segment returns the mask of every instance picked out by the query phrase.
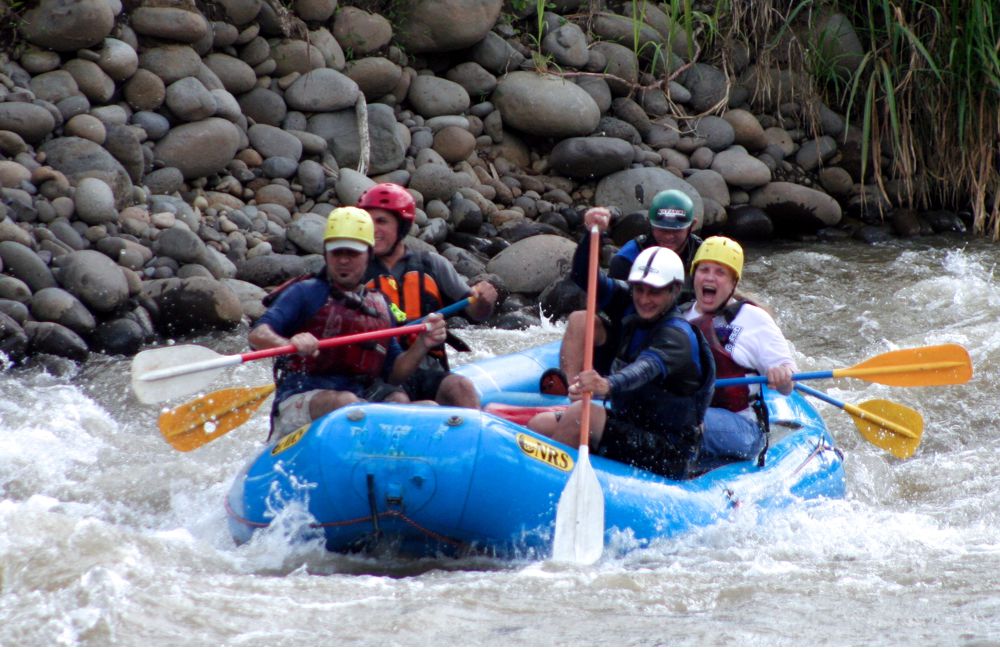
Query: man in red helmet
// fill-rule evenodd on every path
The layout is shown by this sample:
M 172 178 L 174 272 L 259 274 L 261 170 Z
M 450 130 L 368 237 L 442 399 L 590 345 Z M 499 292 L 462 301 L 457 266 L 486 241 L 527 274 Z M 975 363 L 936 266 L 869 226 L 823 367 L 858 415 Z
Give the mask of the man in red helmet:
M 357 203 L 371 215 L 375 228 L 374 257 L 369 263 L 365 276 L 368 287 L 380 289 L 411 321 L 468 297 L 473 297 L 465 313 L 472 321 L 482 321 L 490 316 L 497 300 L 497 290 L 490 282 L 482 281 L 471 287 L 461 278 L 450 262 L 436 252 L 408 250 L 404 242 L 416 216 L 415 200 L 404 187 L 392 183 L 380 183 L 366 190 Z M 476 408 L 480 407 L 479 396 L 471 381 L 464 377 L 450 373 L 445 349 L 442 344 L 426 356 L 418 371 L 413 374 L 403 387 L 412 400 L 434 400 L 440 404 Z

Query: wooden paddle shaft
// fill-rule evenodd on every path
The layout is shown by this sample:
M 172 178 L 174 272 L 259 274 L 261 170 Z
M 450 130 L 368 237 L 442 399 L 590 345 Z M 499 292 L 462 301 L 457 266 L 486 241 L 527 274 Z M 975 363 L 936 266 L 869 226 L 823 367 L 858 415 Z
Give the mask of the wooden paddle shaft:
M 596 225 L 591 227 L 590 232 L 588 270 L 588 284 L 584 344 L 583 371 L 593 370 L 596 309 L 597 279 L 600 242 L 600 232 Z M 582 403 L 580 442 L 580 449 L 588 447 L 589 443 L 590 422 L 591 416 L 590 410 L 591 392 L 584 392 Z

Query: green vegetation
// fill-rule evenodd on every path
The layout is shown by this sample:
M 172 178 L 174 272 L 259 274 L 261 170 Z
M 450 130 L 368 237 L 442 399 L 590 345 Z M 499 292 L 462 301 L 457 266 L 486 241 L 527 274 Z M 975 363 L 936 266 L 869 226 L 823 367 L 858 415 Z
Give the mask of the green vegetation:
M 897 191 L 905 203 L 918 207 L 942 206 L 973 211 L 975 231 L 1000 239 L 1000 82 L 1000 8 L 994 0 L 733 0 L 717 3 L 716 14 L 725 19 L 725 38 L 743 41 L 759 60 L 786 69 L 804 68 L 816 82 L 824 102 L 843 113 L 861 132 L 863 176 L 887 193 L 887 180 L 900 179 Z M 861 41 L 860 58 L 853 63 L 828 54 L 834 35 L 819 29 L 823 21 L 836 12 L 845 15 Z
M 23 14 L 30 8 L 37 3 L 33 0 L 5 0 L 0 6 L 0 43 L 6 43 L 5 48 L 12 52 L 19 46 L 21 39 L 18 30 Z

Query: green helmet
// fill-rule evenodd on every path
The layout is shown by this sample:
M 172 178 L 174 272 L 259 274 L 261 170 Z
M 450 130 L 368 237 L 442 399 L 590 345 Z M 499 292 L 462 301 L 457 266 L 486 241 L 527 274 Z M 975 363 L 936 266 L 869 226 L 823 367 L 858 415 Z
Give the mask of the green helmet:
M 655 228 L 678 230 L 690 227 L 694 220 L 694 205 L 692 199 L 683 192 L 675 189 L 660 191 L 653 197 L 648 213 L 650 224 Z

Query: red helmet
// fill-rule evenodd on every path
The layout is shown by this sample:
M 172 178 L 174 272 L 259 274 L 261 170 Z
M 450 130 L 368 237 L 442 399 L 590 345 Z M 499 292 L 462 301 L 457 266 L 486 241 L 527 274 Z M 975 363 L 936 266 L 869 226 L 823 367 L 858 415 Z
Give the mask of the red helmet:
M 395 213 L 397 217 L 412 225 L 415 219 L 415 201 L 408 191 L 401 186 L 393 183 L 379 183 L 365 191 L 358 200 L 357 207 L 364 209 L 380 208 Z

